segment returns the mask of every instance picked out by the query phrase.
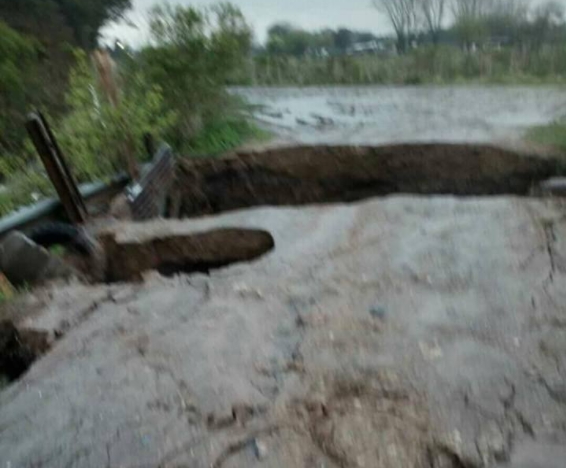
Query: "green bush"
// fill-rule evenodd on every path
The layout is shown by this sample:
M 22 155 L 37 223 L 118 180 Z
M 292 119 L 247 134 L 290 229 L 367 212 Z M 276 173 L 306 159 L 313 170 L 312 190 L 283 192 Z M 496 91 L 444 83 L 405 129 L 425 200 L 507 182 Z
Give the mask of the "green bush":
M 195 137 L 186 145 L 186 149 L 190 155 L 197 157 L 205 157 L 217 155 L 234 148 L 251 139 L 260 141 L 269 137 L 268 132 L 263 131 L 253 124 L 243 118 L 233 118 L 231 119 L 219 120 L 209 124 Z
M 34 40 L 21 35 L 0 21 L 0 156 L 9 150 L 18 148 L 25 134 L 23 124 L 24 117 L 26 110 L 35 72 L 35 66 L 38 60 L 39 45 Z
M 105 179 L 128 167 L 129 154 L 142 161 L 147 157 L 143 144 L 143 135 L 150 132 L 156 140 L 167 140 L 182 154 L 213 155 L 240 145 L 245 139 L 263 137 L 262 133 L 241 114 L 243 103 L 226 92 L 225 85 L 243 72 L 242 64 L 249 65 L 248 54 L 251 43 L 251 30 L 238 9 L 229 4 L 219 4 L 205 9 L 166 6 L 154 9 L 151 21 L 153 44 L 124 60 L 120 67 L 118 99 L 110 99 L 113 91 L 102 85 L 85 52 L 76 52 L 75 66 L 71 71 L 66 99 L 67 113 L 58 121 L 52 118 L 54 132 L 74 174 L 79 182 Z M 20 205 L 30 203 L 40 196 L 52 194 L 53 190 L 29 142 L 17 152 L 18 156 L 0 158 L 0 174 L 9 175 L 9 190 L 0 194 L 0 214 L 5 214 Z
M 144 160 L 147 156 L 143 146 L 143 134 L 150 133 L 158 140 L 164 137 L 177 124 L 177 114 L 166 107 L 161 89 L 156 85 L 150 85 L 140 73 L 126 77 L 122 85 L 118 102 L 115 106 L 108 98 L 98 82 L 84 53 L 78 53 L 76 67 L 71 71 L 70 86 L 67 101 L 70 111 L 57 128 L 55 133 L 66 156 L 75 176 L 80 182 L 107 177 L 127 168 L 126 159 L 129 152 L 138 160 Z
M 217 119 L 224 120 L 229 114 L 234 112 L 233 102 L 226 92 L 224 86 L 233 76 L 241 71 L 242 64 L 247 63 L 247 55 L 251 45 L 252 32 L 239 9 L 226 3 L 221 3 L 208 8 L 199 8 L 168 5 L 154 8 L 151 15 L 150 25 L 154 45 L 144 48 L 134 64 L 150 82 L 161 87 L 166 105 L 179 111 L 179 121 L 170 139 L 180 147 Z
M 157 139 L 164 137 L 173 128 L 177 121 L 176 112 L 166 109 L 161 91 L 158 86 L 148 84 L 139 74 L 128 77 L 123 86 L 117 106 L 110 103 L 99 85 L 93 69 L 84 52 L 77 52 L 76 65 L 71 73 L 67 104 L 70 112 L 54 126 L 54 132 L 74 175 L 79 183 L 107 179 L 126 168 L 125 152 L 131 152 L 137 160 L 142 161 L 147 157 L 143 144 L 143 135 L 148 131 Z M 22 205 L 30 204 L 43 196 L 52 195 L 54 190 L 31 144 L 28 140 L 17 155 L 6 155 L 0 159 L 0 173 L 5 174 L 9 183 L 6 191 L 0 194 L 0 215 L 6 214 Z
M 531 129 L 527 134 L 527 138 L 531 141 L 558 149 L 566 154 L 566 120 L 559 120 L 548 125 L 538 126 Z

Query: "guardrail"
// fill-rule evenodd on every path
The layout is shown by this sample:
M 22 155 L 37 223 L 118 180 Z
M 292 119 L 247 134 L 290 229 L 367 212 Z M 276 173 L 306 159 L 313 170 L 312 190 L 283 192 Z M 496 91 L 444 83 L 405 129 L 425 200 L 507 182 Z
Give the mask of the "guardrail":
M 25 232 L 47 221 L 69 221 L 65 215 L 62 204 L 58 198 L 52 197 L 22 208 L 4 217 L 0 218 L 0 239 L 13 230 L 17 230 Z M 110 183 L 98 182 L 90 183 L 79 186 L 79 191 L 86 202 L 89 213 L 96 215 L 103 211 L 105 206 L 119 193 L 126 187 L 130 179 L 126 174 L 115 176 Z
M 104 215 L 111 200 L 120 193 L 125 192 L 129 202 L 134 220 L 141 220 L 153 218 L 165 214 L 166 204 L 173 181 L 175 160 L 171 148 L 167 145 L 162 145 L 157 152 L 152 162 L 141 167 L 142 176 L 139 181 L 130 184 L 131 180 L 127 174 L 123 173 L 116 176 L 109 183 L 99 182 L 84 184 L 78 187 L 78 191 L 85 202 L 89 217 Z M 43 223 L 50 221 L 71 221 L 59 198 L 52 197 L 38 202 L 32 205 L 24 207 L 9 215 L 0 219 L 0 239 L 10 231 L 15 230 L 26 232 Z

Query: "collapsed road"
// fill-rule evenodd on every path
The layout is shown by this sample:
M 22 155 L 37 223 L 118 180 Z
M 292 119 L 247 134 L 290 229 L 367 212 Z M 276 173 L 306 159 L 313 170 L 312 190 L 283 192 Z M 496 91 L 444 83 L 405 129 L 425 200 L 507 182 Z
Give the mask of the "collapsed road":
M 555 161 L 534 159 L 492 148 L 438 145 L 381 149 L 288 149 L 181 166 L 178 184 L 182 194 L 181 215 L 221 214 L 199 218 L 114 224 L 110 229 L 114 278 L 125 282 L 47 286 L 19 299 L 7 312 L 21 332 L 41 334 L 52 343 L 34 364 L 0 393 L 0 467 L 272 467 L 559 468 L 566 458 L 566 208 L 561 199 L 530 197 L 534 185 L 556 174 Z M 175 252 L 183 255 L 177 264 L 171 260 Z

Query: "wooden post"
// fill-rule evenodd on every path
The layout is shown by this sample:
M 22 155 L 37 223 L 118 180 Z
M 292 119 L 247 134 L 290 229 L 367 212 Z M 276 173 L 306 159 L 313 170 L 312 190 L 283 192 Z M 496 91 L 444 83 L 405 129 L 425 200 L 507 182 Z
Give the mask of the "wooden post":
M 150 133 L 148 132 L 143 134 L 144 145 L 146 152 L 149 157 L 149 161 L 152 161 L 155 155 L 155 145 L 153 137 L 154 136 Z
M 42 115 L 38 113 L 29 114 L 26 126 L 27 130 L 38 153 L 44 165 L 50 179 L 55 188 L 61 202 L 70 221 L 74 224 L 81 224 L 85 222 L 87 218 L 87 210 L 81 195 L 66 163 L 62 153 L 51 131 Z

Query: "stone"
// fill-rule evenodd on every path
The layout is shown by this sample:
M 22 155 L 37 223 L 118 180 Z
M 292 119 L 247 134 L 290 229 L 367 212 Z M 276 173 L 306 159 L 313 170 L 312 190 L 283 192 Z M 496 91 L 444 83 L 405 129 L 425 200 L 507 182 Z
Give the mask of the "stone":
M 268 453 L 267 447 L 265 443 L 261 440 L 256 438 L 253 442 L 253 450 L 255 455 L 258 460 L 262 460 L 265 459 Z
M 16 286 L 34 285 L 54 279 L 63 278 L 67 279 L 73 276 L 73 270 L 60 259 L 54 256 L 44 248 L 35 243 L 20 232 L 14 231 L 8 235 L 0 245 L 0 269 L 3 273 L 9 282 Z

